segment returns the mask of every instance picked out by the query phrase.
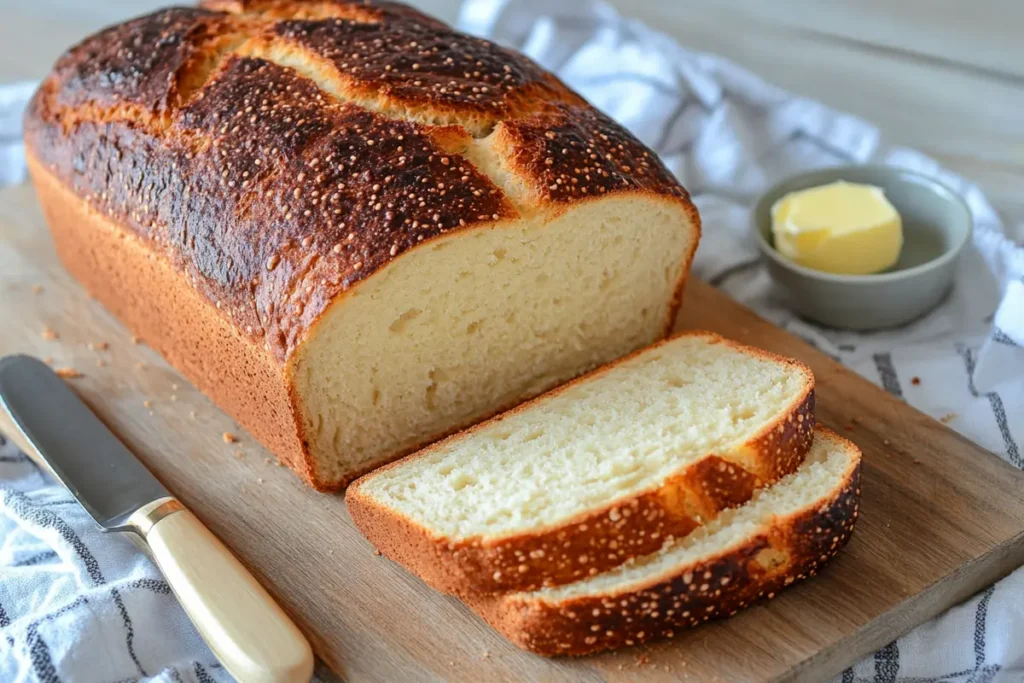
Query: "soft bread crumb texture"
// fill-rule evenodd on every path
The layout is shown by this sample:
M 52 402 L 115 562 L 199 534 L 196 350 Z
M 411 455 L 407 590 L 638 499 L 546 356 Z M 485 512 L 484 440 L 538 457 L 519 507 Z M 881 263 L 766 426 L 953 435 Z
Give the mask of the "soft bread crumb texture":
M 819 425 L 815 433 L 815 444 L 799 470 L 757 494 L 746 505 L 725 514 L 688 537 L 620 568 L 560 587 L 471 599 L 467 603 L 499 632 L 524 649 L 547 656 L 581 655 L 668 638 L 712 619 L 730 616 L 758 601 L 773 598 L 790 585 L 815 575 L 850 539 L 859 513 L 861 453 L 855 445 Z
M 584 596 L 599 595 L 613 598 L 620 594 L 644 589 L 677 573 L 683 568 L 717 554 L 724 554 L 746 542 L 752 537 L 767 530 L 775 519 L 787 517 L 807 508 L 826 503 L 831 498 L 859 460 L 859 451 L 847 446 L 845 441 L 833 435 L 819 431 L 803 465 L 793 474 L 787 476 L 772 486 L 757 491 L 749 503 L 722 513 L 715 519 L 687 536 L 657 553 L 636 559 L 618 568 L 578 582 L 518 595 L 522 600 L 552 603 Z M 762 559 L 771 564 L 784 564 L 784 559 L 766 554 Z
M 434 242 L 406 255 L 329 310 L 295 358 L 294 375 L 305 432 L 312 451 L 320 455 L 321 478 L 335 479 L 354 469 L 366 470 L 398 451 L 407 451 L 443 434 L 538 394 L 600 364 L 658 339 L 664 331 L 666 312 L 683 269 L 680 258 L 691 246 L 671 206 L 637 199 L 615 198 L 583 206 L 548 223 L 530 220 Z M 458 483 L 444 476 L 444 492 Z
M 471 538 L 493 539 L 555 526 L 591 510 L 610 505 L 661 485 L 668 477 L 710 454 L 742 463 L 747 454 L 743 446 L 802 402 L 813 379 L 806 367 L 755 353 L 709 334 L 684 335 L 544 397 L 530 405 L 364 479 L 359 485 L 360 494 L 450 541 Z

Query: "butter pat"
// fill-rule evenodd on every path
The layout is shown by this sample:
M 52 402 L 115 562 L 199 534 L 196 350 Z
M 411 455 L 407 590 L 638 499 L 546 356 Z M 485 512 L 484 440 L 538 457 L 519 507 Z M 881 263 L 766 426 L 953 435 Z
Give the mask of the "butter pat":
M 870 274 L 882 271 L 896 264 L 903 245 L 902 223 L 900 215 L 878 187 L 841 181 L 790 193 L 778 200 L 772 207 L 772 225 L 775 247 L 779 253 L 802 266 L 835 274 Z

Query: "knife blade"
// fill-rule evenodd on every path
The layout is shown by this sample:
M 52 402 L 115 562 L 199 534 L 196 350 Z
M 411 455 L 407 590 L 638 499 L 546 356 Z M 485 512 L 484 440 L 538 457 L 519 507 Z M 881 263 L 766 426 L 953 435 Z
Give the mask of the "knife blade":
M 227 670 L 239 680 L 260 683 L 297 683 L 311 680 L 314 661 L 309 643 L 288 616 L 232 553 L 194 516 L 153 475 L 56 373 L 38 359 L 22 355 L 0 357 L 0 424 L 15 442 L 49 469 L 105 531 L 133 531 L 145 541 L 155 561 L 194 625 Z
M 0 359 L 0 403 L 27 442 L 59 481 L 68 489 L 100 526 L 107 530 L 127 530 L 126 521 L 140 507 L 171 495 L 111 431 L 47 365 L 32 357 L 17 354 Z

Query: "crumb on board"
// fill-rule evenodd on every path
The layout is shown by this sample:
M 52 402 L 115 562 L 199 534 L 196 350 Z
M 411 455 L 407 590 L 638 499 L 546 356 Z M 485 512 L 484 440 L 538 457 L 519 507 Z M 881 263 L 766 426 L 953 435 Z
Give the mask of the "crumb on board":
M 921 378 L 917 376 L 913 376 L 911 379 L 911 384 L 915 386 L 917 386 L 921 384 Z
M 884 445 L 890 445 L 890 441 L 888 439 L 884 439 L 883 442 Z
M 264 479 L 261 477 L 257 478 L 257 484 L 262 484 L 264 483 Z
M 143 403 L 143 405 L 147 408 L 151 408 L 152 406 L 152 401 L 150 400 L 145 400 Z
M 132 334 L 131 339 L 131 343 L 137 345 L 143 342 L 142 341 L 138 336 Z
M 271 462 L 271 458 L 269 457 L 265 457 L 264 460 L 265 464 L 270 464 Z
M 82 373 L 75 369 L 70 367 L 63 367 L 55 369 L 55 373 L 60 377 L 66 379 L 73 379 L 80 378 L 84 376 Z
M 194 411 L 190 411 L 189 415 L 191 419 L 195 420 L 197 417 L 196 411 L 192 410 Z
M 109 343 L 105 341 L 98 342 L 89 342 L 88 347 L 90 351 L 104 351 L 109 349 Z
M 177 401 L 177 396 L 176 394 L 172 394 L 170 397 L 170 400 L 173 401 Z
M 172 391 L 176 391 L 179 389 L 179 385 L 176 383 L 172 383 L 171 387 Z
M 44 289 L 41 284 L 36 284 L 32 286 L 32 292 L 37 295 L 43 293 Z
M 482 659 L 487 659 L 490 657 L 490 653 L 488 650 L 484 650 L 482 654 Z
M 145 363 L 140 361 L 136 363 L 135 367 L 140 370 L 144 369 L 147 365 Z
M 154 411 L 150 410 L 148 412 L 150 416 L 154 416 L 155 415 Z
M 43 359 L 44 363 L 48 365 L 52 365 L 54 361 L 53 357 L 48 356 Z
M 48 326 L 43 329 L 41 333 L 42 339 L 49 341 L 58 340 L 59 336 L 57 332 Z
M 956 418 L 958 414 L 951 412 L 946 414 L 939 418 L 939 421 L 944 424 L 948 424 Z
M 242 450 L 238 449 L 239 450 L 234 451 L 234 457 L 237 459 L 242 459 L 244 455 L 244 453 Z
M 647 665 L 650 661 L 650 660 L 647 654 L 639 654 L 636 658 L 635 662 L 638 667 Z
M 228 432 L 223 432 L 222 437 L 224 443 L 231 444 L 238 442 L 238 437 L 232 433 Z

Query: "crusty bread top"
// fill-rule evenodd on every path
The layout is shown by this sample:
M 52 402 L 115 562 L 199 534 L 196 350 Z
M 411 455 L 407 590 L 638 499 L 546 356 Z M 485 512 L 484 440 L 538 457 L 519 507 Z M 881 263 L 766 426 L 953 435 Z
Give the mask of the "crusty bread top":
M 207 0 L 202 8 L 171 8 L 118 25 L 92 36 L 62 56 L 32 102 L 25 120 L 29 151 L 94 208 L 150 242 L 218 309 L 279 359 L 287 358 L 333 298 L 412 247 L 451 231 L 481 226 L 619 191 L 657 195 L 681 204 L 694 230 L 700 223 L 685 191 L 649 150 L 528 58 L 456 31 L 398 3 Z

